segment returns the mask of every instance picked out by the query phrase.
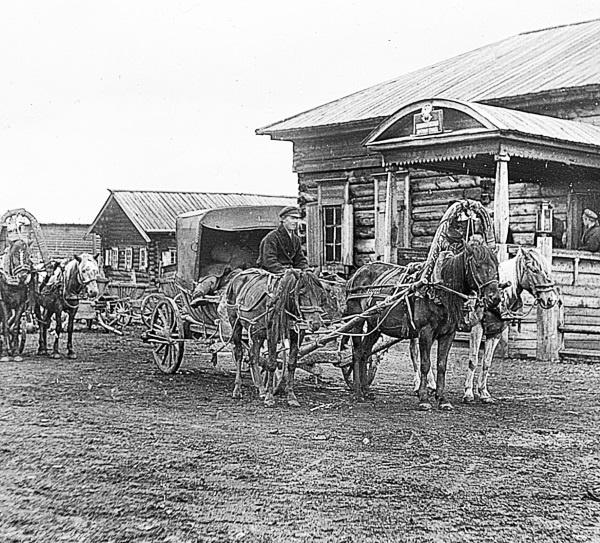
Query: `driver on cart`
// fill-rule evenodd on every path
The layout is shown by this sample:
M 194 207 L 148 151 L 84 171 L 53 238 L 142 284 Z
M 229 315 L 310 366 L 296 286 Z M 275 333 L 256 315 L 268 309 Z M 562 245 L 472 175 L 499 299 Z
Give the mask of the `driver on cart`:
M 301 216 L 299 208 L 295 206 L 287 206 L 279 212 L 280 224 L 278 228 L 268 233 L 260 243 L 259 256 L 257 263 L 259 267 L 271 273 L 280 274 L 290 268 L 304 270 L 308 268 L 308 262 L 301 246 L 301 241 L 297 233 L 299 223 Z

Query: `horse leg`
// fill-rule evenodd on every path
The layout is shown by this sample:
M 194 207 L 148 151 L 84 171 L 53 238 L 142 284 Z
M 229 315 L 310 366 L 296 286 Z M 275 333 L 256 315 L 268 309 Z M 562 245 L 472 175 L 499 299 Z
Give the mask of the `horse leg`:
M 12 325 L 12 334 L 13 344 L 11 349 L 13 354 L 12 355 L 17 363 L 23 360 L 23 359 L 19 352 L 19 345 L 21 326 L 22 317 L 25 307 L 24 305 L 20 305 L 15 312 L 15 316 Z
M 47 332 L 50 324 L 51 314 L 49 310 L 44 308 L 39 311 L 38 320 L 39 327 L 38 342 L 38 350 L 37 354 L 41 356 L 48 356 L 47 343 Z
M 302 342 L 302 335 L 290 330 L 290 344 L 288 360 L 287 379 L 287 402 L 290 407 L 300 407 L 300 404 L 295 395 L 294 390 L 294 382 L 295 372 L 297 365 L 299 346 Z
M 418 340 L 421 364 L 420 367 L 420 379 L 418 391 L 419 405 L 419 410 L 427 411 L 432 408 L 429 398 L 427 387 L 427 376 L 430 372 L 431 366 L 430 355 L 431 357 L 431 349 L 433 342 L 433 334 L 430 326 L 426 326 L 420 330 Z
M 497 346 L 501 339 L 501 335 L 488 339 L 486 342 L 484 351 L 483 366 L 479 381 L 477 387 L 481 401 L 485 403 L 492 403 L 493 401 L 487 387 L 487 381 L 491 367 L 494 353 Z
M 244 353 L 242 342 L 242 326 L 240 322 L 236 322 L 232 332 L 231 340 L 234 346 L 233 352 L 236 368 L 236 374 L 234 390 L 232 395 L 234 399 L 242 399 L 242 361 Z
M 267 376 L 266 391 L 264 402 L 265 407 L 275 407 L 274 390 L 274 377 L 277 366 L 277 340 L 273 338 L 269 334 L 267 338 L 268 350 L 268 354 L 266 364 L 266 372 Z
M 367 366 L 367 362 L 372 355 L 372 351 L 375 344 L 381 336 L 380 332 L 369 330 L 368 328 L 367 334 L 362 343 L 362 355 L 360 361 L 361 362 L 360 369 L 360 380 L 363 396 L 367 396 L 369 389 L 369 378 Z
M 443 410 L 452 410 L 454 406 L 445 398 L 445 380 L 447 364 L 447 361 L 451 346 L 455 336 L 455 331 L 438 338 L 437 367 L 436 397 L 438 401 L 439 408 Z
M 260 372 L 260 353 L 266 338 L 265 329 L 260 329 L 255 333 L 252 341 L 249 359 L 250 370 L 253 376 L 254 383 L 257 384 L 260 399 L 264 399 L 266 394 L 265 382 L 264 382 Z
M 3 301 L 0 301 L 0 318 L 2 322 L 2 339 L 0 345 L 0 362 L 8 362 L 9 360 L 10 338 L 8 326 L 8 311 L 6 305 Z
M 474 401 L 474 391 L 473 393 L 474 378 L 478 365 L 478 359 L 479 351 L 483 335 L 483 327 L 481 322 L 474 325 L 471 329 L 469 347 L 469 359 L 467 372 L 464 385 L 463 402 L 466 403 L 470 403 Z M 489 342 L 486 340 L 485 345 Z
M 409 344 L 409 352 L 413 368 L 413 380 L 414 394 L 418 396 L 418 392 L 420 383 L 420 359 L 418 338 L 411 338 Z M 434 393 L 436 388 L 435 379 L 432 368 L 431 367 L 427 377 L 427 387 L 430 394 Z
M 62 312 L 59 308 L 54 314 L 55 320 L 55 339 L 53 343 L 53 348 L 52 359 L 60 359 L 59 346 L 60 335 L 62 332 Z
M 75 314 L 77 310 L 69 310 L 68 313 L 67 336 L 67 358 L 71 359 L 75 359 L 77 358 L 73 348 L 73 341 L 72 341 L 74 325 L 75 318 Z

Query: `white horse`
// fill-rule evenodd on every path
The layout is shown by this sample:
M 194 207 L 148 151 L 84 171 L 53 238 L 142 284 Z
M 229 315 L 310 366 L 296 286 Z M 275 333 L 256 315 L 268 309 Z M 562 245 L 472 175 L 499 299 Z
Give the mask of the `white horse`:
M 506 285 L 502 292 L 503 296 L 503 305 L 506 309 L 509 317 L 514 316 L 515 319 L 524 316 L 518 312 L 523 306 L 521 295 L 525 289 L 535 298 L 535 303 L 544 309 L 550 309 L 558 303 L 558 295 L 546 260 L 536 248 L 519 248 L 516 256 L 500 263 L 498 269 L 500 285 Z M 478 313 L 476 307 L 469 315 L 472 327 L 470 333 L 469 365 L 464 386 L 463 402 L 469 403 L 478 398 L 486 404 L 493 401 L 487 386 L 487 382 L 494 353 L 505 329 L 509 326 L 509 320 L 502 319 L 497 309 Z M 411 340 L 410 353 L 414 371 L 414 386 L 416 391 L 420 382 L 420 364 L 418 344 Z M 482 341 L 484 342 L 483 364 L 475 387 L 475 378 L 479 362 L 479 351 Z M 435 391 L 435 377 L 430 370 L 427 381 L 429 390 Z
M 552 308 L 558 303 L 558 294 L 548 265 L 546 260 L 537 249 L 519 248 L 515 257 L 500 263 L 498 270 L 500 283 L 509 285 L 503 290 L 503 304 L 509 315 L 518 318 L 522 316 L 519 312 L 523 306 L 521 295 L 524 290 L 530 293 L 535 299 L 534 303 L 547 310 Z M 465 379 L 463 401 L 469 403 L 478 398 L 485 403 L 489 403 L 493 401 L 487 386 L 487 382 L 494 353 L 501 338 L 503 331 L 507 328 L 509 321 L 501 318 L 499 314 L 491 311 L 486 311 L 481 320 L 471 328 L 469 365 Z M 475 377 L 478 367 L 478 359 L 479 351 L 482 340 L 484 341 L 484 351 L 482 368 L 475 387 Z

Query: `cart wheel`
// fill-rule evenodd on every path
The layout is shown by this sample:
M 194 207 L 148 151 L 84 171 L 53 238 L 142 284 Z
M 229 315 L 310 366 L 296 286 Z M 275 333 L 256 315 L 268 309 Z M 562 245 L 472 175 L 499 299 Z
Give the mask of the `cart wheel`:
M 150 321 L 150 332 L 156 339 L 153 346 L 153 354 L 155 363 L 161 372 L 168 374 L 172 374 L 176 372 L 180 366 L 183 358 L 184 350 L 184 338 L 183 323 L 177 307 L 174 301 L 169 298 L 164 297 L 157 304 L 152 314 Z
M 141 319 L 143 324 L 148 327 L 150 326 L 150 321 L 153 313 L 156 306 L 159 301 L 165 298 L 164 294 L 158 293 L 153 293 L 144 297 L 141 303 L 140 312 Z
M 130 300 L 117 300 L 114 304 L 110 304 L 110 319 L 106 322 L 111 326 L 123 328 L 130 324 L 132 319 L 132 312 Z
M 369 357 L 367 364 L 367 385 L 369 388 L 372 384 L 375 378 L 380 360 L 378 353 L 373 356 Z M 343 366 L 341 368 L 344 379 L 348 387 L 353 391 L 354 385 L 354 368 L 353 363 L 349 365 Z

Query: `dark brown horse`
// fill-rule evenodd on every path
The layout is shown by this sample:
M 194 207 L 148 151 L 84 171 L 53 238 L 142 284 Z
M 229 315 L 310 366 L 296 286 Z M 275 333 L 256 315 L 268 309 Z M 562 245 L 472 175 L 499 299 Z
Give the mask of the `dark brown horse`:
M 306 330 L 317 331 L 323 324 L 322 318 L 325 301 L 325 291 L 317 278 L 312 272 L 289 269 L 283 275 L 277 276 L 261 270 L 251 269 L 240 273 L 231 280 L 226 291 L 227 312 L 232 329 L 231 341 L 235 344 L 233 351 L 236 364 L 236 378 L 233 398 L 241 398 L 241 371 L 245 345 L 242 335 L 244 330 L 248 332 L 249 348 L 249 365 L 260 391 L 264 396 L 265 406 L 270 407 L 274 405 L 274 377 L 278 362 L 277 357 L 279 345 L 289 342 L 289 349 L 287 367 L 284 372 L 287 388 L 287 401 L 290 406 L 300 406 L 294 392 L 294 377 L 298 356 L 298 351 Z M 264 384 L 257 377 L 259 364 L 266 370 L 266 391 Z M 260 351 L 266 339 L 269 352 L 265 362 L 261 362 Z
M 368 388 L 367 361 L 371 355 L 373 347 L 382 334 L 400 339 L 418 338 L 421 357 L 421 378 L 418 392 L 420 409 L 430 409 L 426 378 L 430 367 L 430 353 L 433 342 L 438 340 L 436 398 L 441 409 L 453 409 L 445 394 L 445 378 L 447 359 L 451 345 L 458 327 L 465 319 L 464 304 L 467 297 L 475 293 L 487 308 L 497 304 L 500 299 L 498 287 L 498 262 L 494 252 L 488 246 L 475 242 L 468 242 L 461 253 L 454 255 L 446 253 L 441 256 L 433 282 L 422 285 L 373 317 L 365 319 L 353 330 L 354 387 L 357 398 L 362 399 Z M 348 282 L 347 315 L 358 315 L 402 286 L 398 285 L 409 281 L 404 268 L 390 264 L 375 262 L 361 267 Z
M 14 357 L 15 361 L 23 360 L 19 355 L 19 344 L 21 328 L 21 319 L 30 297 L 32 285 L 33 266 L 28 244 L 19 238 L 9 245 L 0 268 L 0 318 L 2 322 L 2 339 L 0 350 L 1 361 L 8 361 L 10 357 Z
M 72 340 L 75 316 L 78 310 L 80 297 L 84 293 L 91 299 L 95 299 L 99 294 L 97 282 L 99 271 L 98 264 L 92 255 L 84 253 L 73 258 L 64 265 L 57 265 L 52 274 L 42 284 L 39 291 L 35 295 L 40 324 L 38 355 L 47 356 L 47 334 L 53 315 L 55 320 L 55 331 L 56 335 L 53 346 L 52 358 L 59 358 L 59 341 L 62 330 L 62 313 L 66 312 L 68 316 L 67 329 L 67 357 L 71 359 L 76 358 Z

